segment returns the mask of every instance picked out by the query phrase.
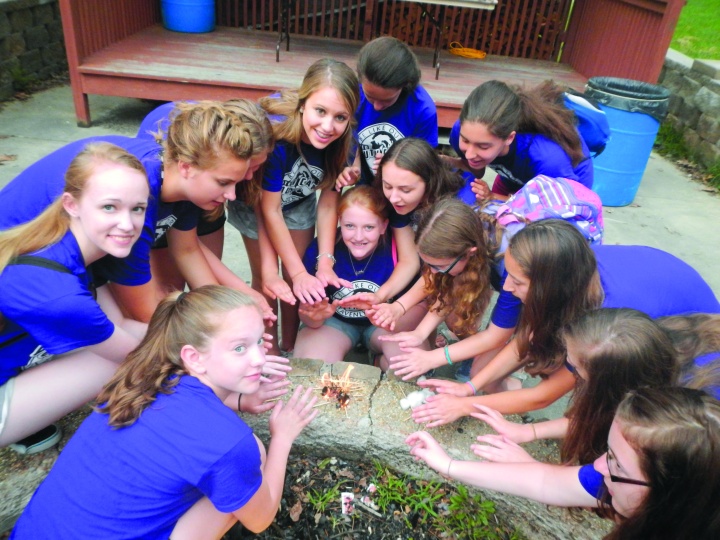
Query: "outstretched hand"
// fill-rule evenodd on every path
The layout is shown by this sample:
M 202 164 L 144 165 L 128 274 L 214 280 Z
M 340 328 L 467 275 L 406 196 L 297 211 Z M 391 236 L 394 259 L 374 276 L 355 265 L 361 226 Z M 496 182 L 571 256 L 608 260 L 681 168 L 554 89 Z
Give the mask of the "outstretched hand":
M 285 377 L 274 376 L 261 384 L 258 390 L 252 394 L 244 394 L 240 399 L 241 411 L 252 414 L 260 414 L 270 410 L 275 406 L 275 400 L 287 394 L 290 380 Z
M 442 365 L 435 361 L 430 357 L 430 352 L 416 347 L 408 347 L 400 346 L 404 354 L 396 355 L 388 359 L 389 369 L 393 371 L 396 376 L 400 377 L 405 381 L 418 377 L 425 374 L 431 369 L 438 367 Z M 393 337 L 391 336 L 381 336 L 380 339 L 384 337 Z
M 374 326 L 390 331 L 393 331 L 398 320 L 403 316 L 405 312 L 399 304 L 395 303 L 383 303 L 373 305 L 368 309 L 365 310 L 365 314 Z
M 321 281 L 307 272 L 303 271 L 292 279 L 293 283 L 293 292 L 300 301 L 310 304 L 322 301 L 326 297 L 325 288 Z
M 410 447 L 410 454 L 414 456 L 415 460 L 422 460 L 429 466 L 436 471 L 444 475 L 448 471 L 451 459 L 436 440 L 430 434 L 425 431 L 420 431 L 410 434 L 405 441 Z
M 278 275 L 274 275 L 274 276 L 263 278 L 262 285 L 262 290 L 265 295 L 273 299 L 278 299 L 293 306 L 296 302 L 296 299 L 289 285 Z
M 314 394 L 312 386 L 303 393 L 304 387 L 300 384 L 286 404 L 281 401 L 276 402 L 271 414 L 269 422 L 270 435 L 273 440 L 283 440 L 287 443 L 291 444 L 308 424 L 317 416 L 318 410 L 313 408 L 318 398 Z
M 262 370 L 263 376 L 269 375 L 272 376 L 278 376 L 282 378 L 286 376 L 292 369 L 289 363 L 289 359 L 280 356 L 270 355 L 266 355 L 266 360 Z M 263 377 L 266 382 L 269 382 L 269 379 Z
M 428 379 L 423 381 L 419 381 L 418 385 L 424 388 L 429 388 L 438 394 L 445 394 L 460 397 L 467 397 L 473 394 L 468 384 L 441 379 Z
M 350 167 L 345 167 L 336 180 L 335 185 L 336 191 L 342 192 L 342 189 L 345 187 L 354 185 L 358 180 L 360 176 L 361 172 L 359 167 L 349 166 Z
M 494 434 L 477 436 L 477 441 L 485 444 L 472 444 L 471 448 L 476 455 L 488 461 L 496 462 L 515 463 L 525 463 L 538 461 L 531 456 L 519 445 L 503 436 Z
M 426 424 L 426 427 L 431 428 L 450 423 L 460 418 L 466 414 L 464 406 L 464 398 L 443 394 L 436 394 L 427 398 L 425 404 L 419 406 L 413 409 L 412 414 L 413 420 L 417 423 L 422 424 Z
M 304 317 L 316 323 L 322 323 L 329 318 L 333 316 L 336 310 L 336 302 L 331 302 L 326 298 L 321 301 L 321 302 L 314 304 L 301 303 L 299 307 L 299 314 Z
M 531 424 L 520 424 L 508 421 L 496 410 L 484 405 L 473 404 L 477 411 L 470 414 L 471 416 L 484 422 L 507 440 L 517 443 L 531 442 L 534 438 Z
M 367 292 L 362 292 L 347 296 L 339 300 L 338 305 L 347 308 L 366 310 L 372 308 L 372 306 L 380 303 L 380 299 L 375 293 Z

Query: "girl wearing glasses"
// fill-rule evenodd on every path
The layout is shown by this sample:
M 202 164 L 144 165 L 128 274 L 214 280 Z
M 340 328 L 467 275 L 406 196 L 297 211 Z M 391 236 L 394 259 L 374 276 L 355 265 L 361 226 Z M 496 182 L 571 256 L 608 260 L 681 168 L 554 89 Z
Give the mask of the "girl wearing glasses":
M 432 396 L 425 404 L 413 410 L 415 421 L 437 426 L 475 412 L 474 404 L 484 404 L 505 414 L 525 412 L 545 407 L 572 389 L 575 382 L 573 375 L 563 367 L 566 352 L 561 337 L 562 327 L 590 310 L 602 307 L 627 307 L 640 310 L 652 317 L 692 313 L 720 313 L 720 304 L 709 286 L 693 268 L 666 252 L 643 246 L 602 245 L 590 247 L 580 232 L 568 222 L 551 219 L 529 224 L 511 239 L 504 258 L 507 275 L 502 288 L 523 303 L 508 310 L 508 315 L 515 311 L 518 322 L 516 336 L 478 373 L 473 369 L 471 382 L 467 384 L 436 380 L 423 381 L 422 385 L 434 388 L 440 395 Z M 542 377 L 536 387 L 476 397 L 475 391 L 503 378 L 522 366 L 529 375 Z M 471 338 L 448 347 L 452 361 L 473 356 Z
M 452 460 L 428 432 L 417 432 L 406 438 L 411 454 L 444 476 L 484 489 L 490 489 L 529 498 L 545 504 L 560 506 L 598 508 L 617 524 L 605 539 L 665 538 L 714 539 L 720 537 L 720 451 L 720 402 L 699 390 L 681 388 L 643 389 L 630 392 L 619 406 L 609 431 L 605 453 L 590 465 L 572 467 L 537 463 L 495 463 Z
M 523 461 L 533 459 L 512 443 L 525 443 L 540 438 L 563 438 L 561 456 L 564 463 L 587 463 L 602 453 L 615 409 L 626 392 L 641 387 L 659 387 L 675 384 L 703 390 L 720 399 L 720 315 L 702 314 L 666 317 L 655 321 L 642 312 L 630 309 L 601 309 L 587 313 L 565 327 L 561 334 L 567 353 L 565 365 L 577 378 L 570 407 L 564 418 L 533 424 L 515 424 L 504 419 L 498 412 L 481 405 L 473 416 L 488 423 L 499 434 L 482 436 L 477 439 L 491 446 L 477 446 L 476 455 L 494 461 Z

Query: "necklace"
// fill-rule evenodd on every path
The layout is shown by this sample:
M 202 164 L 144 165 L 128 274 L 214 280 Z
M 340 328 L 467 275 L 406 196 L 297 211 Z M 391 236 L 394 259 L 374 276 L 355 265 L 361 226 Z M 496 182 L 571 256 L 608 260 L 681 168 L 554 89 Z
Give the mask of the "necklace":
M 373 249 L 370 256 L 365 266 L 365 267 L 360 270 L 356 270 L 353 263 L 353 258 L 354 258 L 348 249 L 348 253 L 350 256 L 350 260 L 351 266 L 356 277 L 364 274 L 368 267 L 371 261 L 375 251 L 376 247 L 377 249 L 377 244 Z

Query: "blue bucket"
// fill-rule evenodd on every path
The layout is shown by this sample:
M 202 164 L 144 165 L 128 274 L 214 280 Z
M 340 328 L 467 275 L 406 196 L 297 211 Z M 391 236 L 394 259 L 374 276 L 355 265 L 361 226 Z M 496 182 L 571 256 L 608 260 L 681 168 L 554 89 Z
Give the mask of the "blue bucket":
M 600 108 L 606 113 L 611 133 L 610 139 L 604 151 L 594 159 L 594 175 L 593 190 L 599 195 L 604 206 L 625 206 L 631 204 L 636 195 L 646 168 L 660 124 L 656 119 L 643 113 L 622 111 L 599 104 Z
M 165 28 L 172 31 L 188 33 L 205 33 L 215 30 L 215 0 L 161 0 L 161 7 L 163 24 Z
M 649 159 L 660 124 L 667 113 L 670 91 L 660 86 L 637 81 L 607 77 L 595 77 L 588 81 L 586 94 L 596 100 L 599 106 L 606 114 L 610 129 L 610 139 L 604 151 L 593 159 L 594 165 L 594 178 L 593 189 L 600 197 L 604 206 L 626 206 L 632 202 L 638 190 Z

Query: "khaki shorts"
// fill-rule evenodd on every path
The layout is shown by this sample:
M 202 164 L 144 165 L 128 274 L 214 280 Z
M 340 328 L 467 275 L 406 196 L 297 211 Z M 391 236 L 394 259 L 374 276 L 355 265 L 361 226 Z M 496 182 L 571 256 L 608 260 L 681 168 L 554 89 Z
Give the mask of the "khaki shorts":
M 317 196 L 309 196 L 298 205 L 288 210 L 283 209 L 283 216 L 286 224 L 289 230 L 304 230 L 309 229 L 315 226 L 317 219 Z M 250 207 L 243 203 L 238 201 L 233 201 L 228 204 L 228 222 L 236 228 L 244 236 L 254 240 L 258 240 L 257 222 L 254 210 Z
M 11 402 L 14 390 L 14 377 L 13 377 L 0 387 L 0 435 L 3 433 L 7 417 L 9 412 L 10 402 Z

